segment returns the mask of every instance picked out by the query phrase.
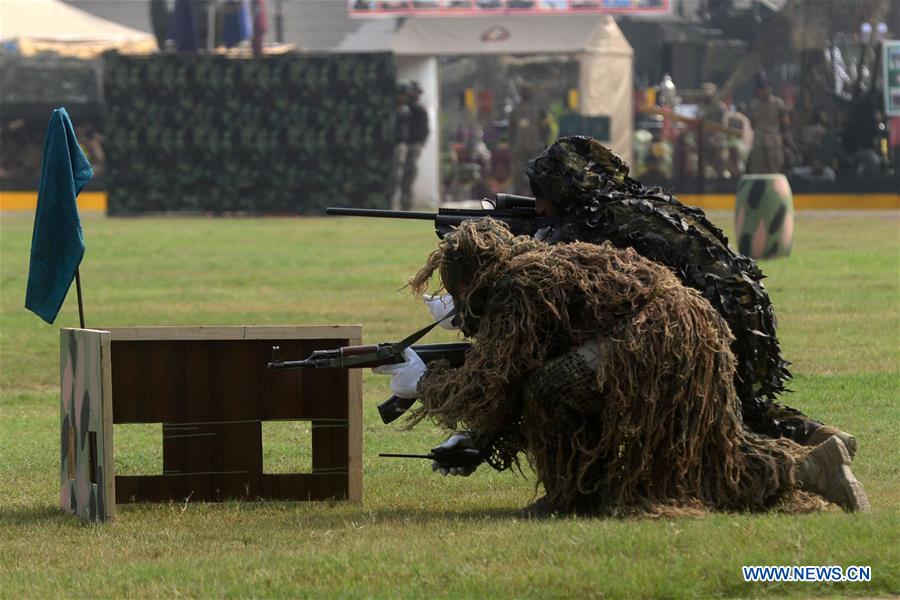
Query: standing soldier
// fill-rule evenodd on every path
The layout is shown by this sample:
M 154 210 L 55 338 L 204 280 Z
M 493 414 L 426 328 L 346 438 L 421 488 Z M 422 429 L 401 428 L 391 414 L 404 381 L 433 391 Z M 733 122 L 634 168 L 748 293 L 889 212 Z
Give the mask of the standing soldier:
M 401 188 L 401 199 L 402 197 L 402 184 L 404 179 L 409 140 L 411 115 L 408 103 L 411 84 L 405 80 L 399 80 L 397 84 L 395 103 L 395 142 L 394 165 L 394 190 Z
M 707 168 L 712 168 L 715 173 L 715 177 L 722 177 L 726 169 L 725 149 L 726 143 L 725 134 L 720 130 L 706 127 L 707 123 L 712 123 L 724 126 L 725 115 L 727 110 L 725 103 L 717 96 L 717 89 L 715 84 L 708 82 L 702 85 L 703 96 L 699 106 L 699 115 L 704 121 L 703 147 L 698 149 L 704 156 Z
M 784 160 L 784 147 L 782 134 L 789 126 L 789 120 L 783 100 L 773 94 L 764 72 L 757 75 L 755 97 L 750 103 L 749 116 L 754 132 L 754 143 L 748 160 L 747 173 L 778 173 L 782 171 Z
M 410 210 L 412 206 L 412 188 L 417 176 L 417 167 L 422 148 L 429 135 L 428 114 L 420 101 L 422 89 L 416 80 L 409 83 L 409 98 L 407 104 L 409 111 L 409 119 L 408 140 L 401 181 L 400 206 L 402 210 Z

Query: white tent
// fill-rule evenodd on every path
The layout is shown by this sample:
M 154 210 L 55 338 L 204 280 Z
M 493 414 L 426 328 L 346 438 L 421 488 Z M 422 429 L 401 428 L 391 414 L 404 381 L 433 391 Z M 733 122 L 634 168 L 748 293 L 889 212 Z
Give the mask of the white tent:
M 433 116 L 432 131 L 436 131 L 437 119 L 438 78 L 436 57 L 443 56 L 498 54 L 513 55 L 562 54 L 578 57 L 579 65 L 579 113 L 590 116 L 607 116 L 610 120 L 610 138 L 607 143 L 628 162 L 631 158 L 633 123 L 633 50 L 612 17 L 608 15 L 586 14 L 579 15 L 526 16 L 506 15 L 476 17 L 418 17 L 406 19 L 393 39 L 393 49 L 397 59 L 399 76 L 418 80 L 424 89 L 423 99 Z M 436 198 L 438 163 L 436 143 L 430 155 L 427 146 L 421 158 L 421 175 L 417 184 L 417 197 Z
M 131 53 L 150 53 L 158 47 L 154 36 L 95 16 L 57 0 L 1 0 L 0 5 L 0 43 L 15 46 L 20 54 L 29 55 L 45 51 L 51 51 L 66 55 L 90 58 L 110 49 Z

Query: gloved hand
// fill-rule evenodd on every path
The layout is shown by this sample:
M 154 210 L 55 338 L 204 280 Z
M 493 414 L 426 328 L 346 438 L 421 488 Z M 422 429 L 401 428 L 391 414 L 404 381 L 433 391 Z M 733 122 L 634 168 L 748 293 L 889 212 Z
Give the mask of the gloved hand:
M 477 469 L 477 465 L 466 467 L 449 467 L 443 466 L 437 461 L 432 461 L 432 470 L 435 472 L 440 472 L 444 476 L 449 475 L 447 474 L 462 476 L 466 477 L 470 475 Z
M 398 397 L 406 399 L 413 399 L 417 397 L 417 385 L 419 380 L 425 372 L 426 366 L 419 356 L 410 348 L 406 348 L 403 353 L 404 362 L 395 364 L 377 366 L 372 369 L 376 374 L 388 374 L 392 375 L 390 387 L 393 394 Z
M 447 294 L 435 296 L 427 295 L 423 295 L 423 300 L 435 320 L 440 322 L 440 326 L 445 329 L 452 330 L 459 329 L 453 324 L 454 318 L 445 318 L 454 308 L 454 302 L 452 296 Z
M 452 435 L 444 442 L 438 446 L 432 449 L 432 454 L 439 456 L 445 454 L 452 456 L 454 452 L 458 452 L 465 449 L 475 449 L 474 442 L 469 434 L 465 432 L 459 432 Z M 461 465 L 443 461 L 439 458 L 432 461 L 432 471 L 439 472 L 444 476 L 451 475 L 468 476 L 476 470 L 479 462 Z

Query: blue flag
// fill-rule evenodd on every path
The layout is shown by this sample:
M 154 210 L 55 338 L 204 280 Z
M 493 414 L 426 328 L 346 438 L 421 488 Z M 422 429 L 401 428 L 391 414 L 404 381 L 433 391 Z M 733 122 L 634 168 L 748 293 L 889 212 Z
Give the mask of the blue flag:
M 85 246 L 76 203 L 77 195 L 93 176 L 93 170 L 77 141 L 72 123 L 65 109 L 59 108 L 53 111 L 46 135 L 43 153 L 42 166 L 33 234 L 25 306 L 50 324 L 54 322 L 84 254 Z

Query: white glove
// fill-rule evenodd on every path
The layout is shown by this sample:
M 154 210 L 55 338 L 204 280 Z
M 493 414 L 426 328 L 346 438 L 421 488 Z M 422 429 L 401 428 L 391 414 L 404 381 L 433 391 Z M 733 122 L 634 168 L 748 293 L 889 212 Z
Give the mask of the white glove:
M 437 296 L 427 295 L 423 295 L 423 300 L 435 320 L 440 322 L 440 326 L 445 329 L 452 330 L 459 329 L 453 323 L 453 318 L 446 319 L 445 317 L 454 309 L 454 304 L 452 296 L 448 294 Z
M 420 357 L 410 348 L 406 348 L 402 354 L 406 361 L 401 363 L 377 366 L 372 369 L 376 374 L 392 374 L 390 387 L 393 394 L 398 397 L 406 399 L 412 399 L 417 397 L 417 385 L 419 380 L 425 372 L 426 366 Z

